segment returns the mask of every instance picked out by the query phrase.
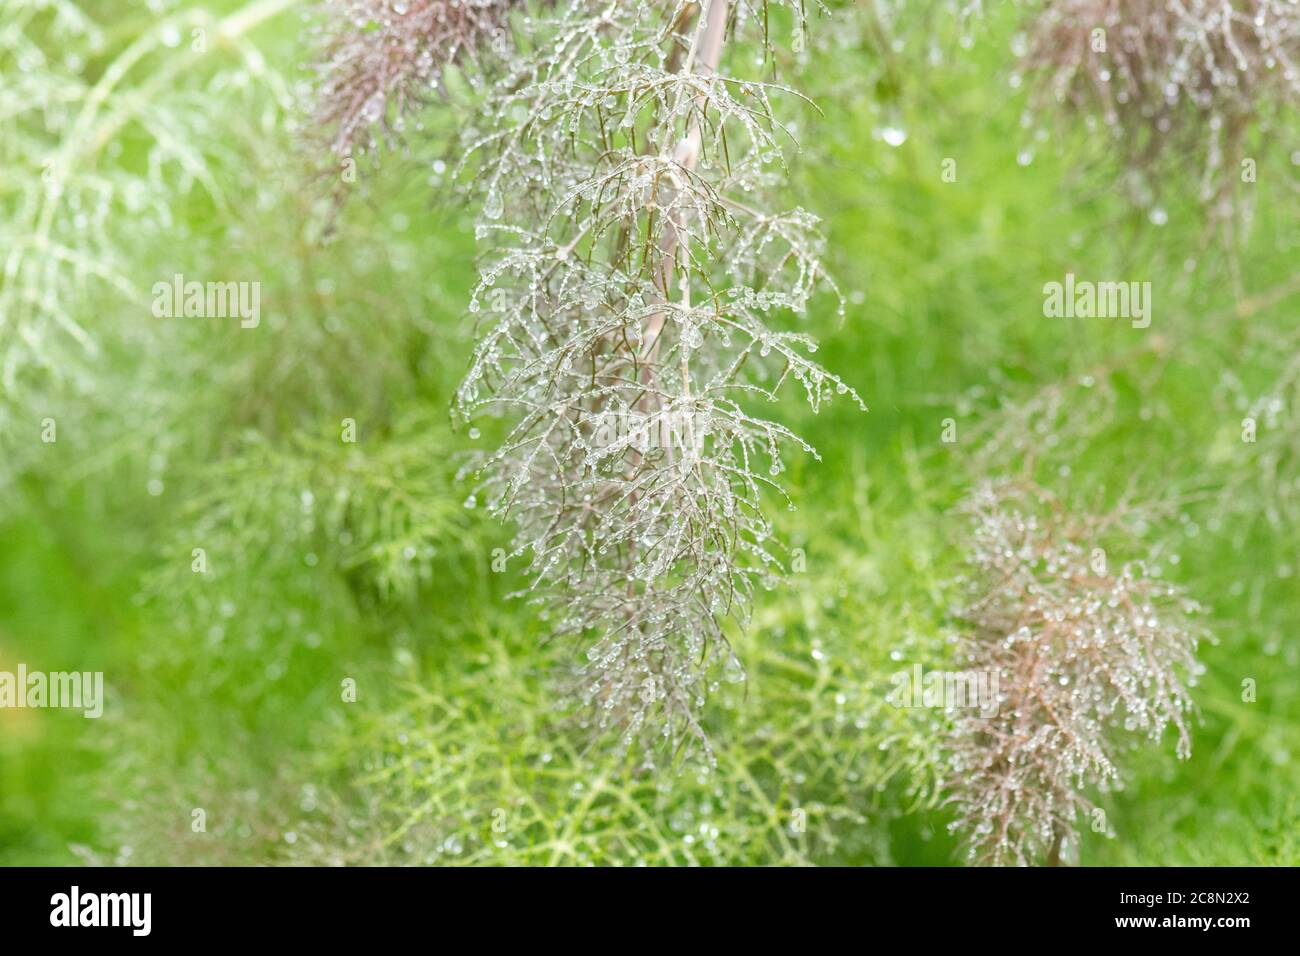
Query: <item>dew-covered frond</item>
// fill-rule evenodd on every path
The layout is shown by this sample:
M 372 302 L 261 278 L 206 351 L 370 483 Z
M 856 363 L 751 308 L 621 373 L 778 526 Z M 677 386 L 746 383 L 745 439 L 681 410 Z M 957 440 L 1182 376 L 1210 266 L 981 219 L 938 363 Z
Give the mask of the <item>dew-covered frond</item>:
M 327 139 L 329 148 L 340 160 L 376 150 L 382 144 L 389 145 L 402 133 L 410 115 L 443 87 L 446 68 L 475 61 L 481 51 L 503 41 L 503 23 L 516 0 L 329 0 L 323 5 L 317 39 L 319 50 L 313 128 Z
M 204 105 L 209 94 L 249 93 L 251 131 L 269 133 L 291 103 L 290 87 L 246 36 L 258 25 L 292 7 L 294 0 L 259 0 L 222 17 L 200 9 L 184 9 L 159 18 L 149 13 L 149 25 L 123 42 L 123 32 L 75 4 L 0 0 L 0 65 L 9 79 L 0 94 L 0 331 L 0 391 L 12 402 L 32 390 L 67 384 L 83 390 L 106 341 L 138 336 L 138 328 L 114 312 L 138 313 L 140 327 L 149 319 L 149 290 L 157 277 L 131 271 L 132 253 L 147 242 L 183 230 L 174 212 L 177 203 L 195 197 L 220 209 L 239 199 L 226 195 L 211 169 L 237 154 L 228 127 L 212 123 Z M 270 91 L 270 98 L 253 98 L 254 89 Z
M 1153 3 L 1140 0 L 1055 0 L 1043 3 L 1025 32 L 1021 68 L 1035 78 L 1035 109 L 1042 113 L 1061 104 L 1081 117 L 1089 129 L 1106 134 L 1109 150 L 1123 158 L 1128 192 L 1143 206 L 1153 206 L 1172 170 L 1196 169 L 1197 197 L 1211 222 L 1227 227 L 1249 218 L 1252 190 L 1238 188 L 1243 181 L 1254 182 L 1254 170 L 1244 173 L 1240 164 L 1259 160 L 1250 150 L 1267 146 L 1257 140 L 1278 113 L 1300 105 L 1300 7 L 1289 0 L 1173 0 Z
M 1197 605 L 1161 576 L 1159 555 L 1141 547 L 1124 507 L 1104 516 L 1072 514 L 1061 501 L 1037 486 L 999 480 L 981 485 L 960 509 L 970 522 L 967 600 L 959 615 L 963 625 L 959 656 L 967 672 L 987 675 L 997 692 L 995 711 L 958 710 L 949 729 L 950 773 L 945 789 L 956 816 L 951 828 L 962 836 L 972 861 L 1001 865 L 1031 865 L 1068 859 L 1075 848 L 1079 815 L 1094 809 L 1088 794 L 1114 786 L 1120 781 L 1119 747 L 1127 736 L 1159 740 L 1172 727 L 1179 757 L 1190 755 L 1191 687 L 1204 669 L 1195 654 L 1205 634 Z
M 785 500 L 779 484 L 784 449 L 813 452 L 786 427 L 755 416 L 751 406 L 798 382 L 814 409 L 838 393 L 861 403 L 849 385 L 814 362 L 815 342 L 779 326 L 802 313 L 817 290 L 838 294 L 823 272 L 817 219 L 803 209 L 765 212 L 763 199 L 782 181 L 786 154 L 796 147 L 781 120 L 780 103 L 799 95 L 744 68 L 733 73 L 723 45 L 734 41 L 742 65 L 768 42 L 764 8 L 711 3 L 573 3 L 511 20 L 515 49 L 465 134 L 463 171 L 484 198 L 477 234 L 483 250 L 482 276 L 470 307 L 483 334 L 456 400 L 462 417 L 497 414 L 511 423 L 504 442 L 466 469 L 480 481 L 471 501 L 516 524 L 515 552 L 531 560 L 531 596 L 546 609 L 554 630 L 588 649 L 572 680 L 590 727 L 616 729 L 626 744 L 667 739 L 671 749 L 703 739 L 700 710 L 716 672 L 743 675 L 723 636 L 726 617 L 745 625 L 756 586 L 770 586 L 782 572 L 783 552 L 764 513 L 765 500 Z

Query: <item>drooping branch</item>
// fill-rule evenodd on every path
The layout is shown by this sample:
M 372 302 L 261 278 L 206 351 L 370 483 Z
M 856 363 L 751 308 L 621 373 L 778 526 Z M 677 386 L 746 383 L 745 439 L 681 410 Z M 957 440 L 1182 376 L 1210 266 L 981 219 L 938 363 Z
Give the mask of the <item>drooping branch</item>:
M 572 686 L 591 729 L 617 728 L 625 743 L 705 741 L 697 715 L 716 672 L 743 674 L 722 632 L 726 617 L 744 625 L 756 586 L 781 573 L 780 550 L 764 512 L 764 496 L 779 490 L 781 444 L 812 450 L 781 425 L 752 417 L 739 399 L 772 395 L 788 379 L 802 381 L 813 405 L 850 387 L 806 358 L 809 338 L 768 328 L 767 313 L 803 310 L 822 274 L 815 220 L 805 212 L 749 216 L 728 195 L 762 195 L 778 178 L 768 167 L 780 153 L 771 97 L 783 88 L 719 74 L 724 39 L 749 23 L 761 29 L 761 9 L 714 0 L 702 5 L 669 0 L 651 4 L 579 3 L 523 25 L 520 50 L 488 101 L 481 133 L 465 146 L 486 197 L 479 233 L 487 253 L 474 308 L 486 300 L 490 318 L 458 399 L 466 418 L 490 409 L 511 422 L 505 442 L 475 464 L 487 506 L 519 529 L 515 554 L 529 554 L 532 596 L 550 611 L 555 632 L 588 644 L 587 662 L 574 669 Z
M 971 520 L 969 598 L 963 612 L 962 666 L 996 689 L 994 711 L 957 711 L 946 739 L 951 759 L 946 790 L 956 815 L 952 828 L 962 837 L 972 861 L 998 865 L 1057 864 L 1069 858 L 1080 814 L 1096 810 L 1089 794 L 1119 780 L 1118 749 L 1124 738 L 1139 734 L 1156 741 L 1172 726 L 1180 758 L 1190 755 L 1190 686 L 1203 669 L 1195 655 L 1203 634 L 1198 606 L 1174 586 L 1157 578 L 1147 560 L 1108 555 L 1101 542 L 1114 539 L 1131 549 L 1136 541 L 1124 533 L 1125 513 L 1076 517 L 1041 487 L 1003 481 L 982 485 L 962 509 Z

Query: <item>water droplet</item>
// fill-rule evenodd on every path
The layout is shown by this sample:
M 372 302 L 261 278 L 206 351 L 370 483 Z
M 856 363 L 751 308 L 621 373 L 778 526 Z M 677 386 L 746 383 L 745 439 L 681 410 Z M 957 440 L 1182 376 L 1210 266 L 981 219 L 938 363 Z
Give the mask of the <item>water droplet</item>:
M 894 126 L 887 126 L 879 129 L 879 136 L 887 145 L 896 148 L 902 145 L 908 139 L 908 133 L 903 128 Z

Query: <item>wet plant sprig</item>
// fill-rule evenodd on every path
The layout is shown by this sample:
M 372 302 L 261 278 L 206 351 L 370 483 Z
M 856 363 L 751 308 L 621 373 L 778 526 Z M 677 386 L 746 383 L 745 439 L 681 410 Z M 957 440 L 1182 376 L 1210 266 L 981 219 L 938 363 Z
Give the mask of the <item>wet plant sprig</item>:
M 723 68 L 723 43 L 753 34 L 766 46 L 767 4 L 578 3 L 512 22 L 515 51 L 466 137 L 466 164 L 484 199 L 478 234 L 484 250 L 482 277 L 470 309 L 483 314 L 483 333 L 456 403 L 465 420 L 487 413 L 506 417 L 510 427 L 499 449 L 479 456 L 470 470 L 481 480 L 474 497 L 518 529 L 513 554 L 529 556 L 530 593 L 550 617 L 555 635 L 585 644 L 586 662 L 575 667 L 570 686 L 590 730 L 616 730 L 624 744 L 665 742 L 670 753 L 695 741 L 709 754 L 700 709 L 717 676 L 744 677 L 722 630 L 726 617 L 745 625 L 756 587 L 771 586 L 782 571 L 782 549 L 765 514 L 765 497 L 779 495 L 783 446 L 816 453 L 788 429 L 748 411 L 753 398 L 774 400 L 785 383 L 799 381 L 814 409 L 835 394 L 858 395 L 808 357 L 817 347 L 809 337 L 769 326 L 772 313 L 801 314 L 818 288 L 835 289 L 823 272 L 817 219 L 802 209 L 771 214 L 757 201 L 781 181 L 788 135 L 773 102 L 794 92 L 772 82 L 729 75 Z M 802 7 L 790 7 L 802 30 Z
M 1137 539 L 1127 527 L 1134 514 L 1122 506 L 1105 516 L 1075 515 L 1044 488 L 1002 480 L 981 485 L 961 509 L 972 524 L 967 602 L 958 614 L 964 626 L 959 652 L 963 667 L 993 675 L 1000 690 L 997 711 L 990 717 L 974 711 L 960 711 L 947 731 L 951 765 L 946 790 L 956 815 L 951 828 L 962 836 L 970 860 L 999 866 L 1067 862 L 1078 849 L 1075 835 L 1080 815 L 1096 811 L 1090 793 L 1107 790 L 1120 780 L 1119 747 L 1126 737 L 1158 740 L 1172 727 L 1180 759 L 1190 755 L 1192 702 L 1189 689 L 1203 669 L 1195 654 L 1205 634 L 1198 606 L 1176 586 L 1161 579 L 1154 555 L 1119 560 L 1107 552 L 1102 542 L 1119 541 L 1130 555 Z

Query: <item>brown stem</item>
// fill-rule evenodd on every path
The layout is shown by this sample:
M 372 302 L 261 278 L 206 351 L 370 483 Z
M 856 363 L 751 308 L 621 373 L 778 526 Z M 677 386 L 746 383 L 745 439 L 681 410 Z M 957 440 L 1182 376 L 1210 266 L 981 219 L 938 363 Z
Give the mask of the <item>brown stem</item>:
M 1056 827 L 1054 833 L 1054 837 L 1053 842 L 1047 857 L 1046 866 L 1058 867 L 1063 865 L 1061 858 L 1061 852 L 1064 836 L 1060 828 Z
M 698 25 L 684 69 L 687 74 L 695 72 L 696 64 L 710 72 L 717 70 L 724 40 L 729 11 L 728 0 L 709 0 L 702 24 Z M 668 297 L 672 283 L 673 264 L 679 240 L 680 224 L 671 216 L 659 244 L 661 286 L 664 297 Z M 702 141 L 701 119 L 698 112 L 692 116 L 686 135 L 674 150 L 673 160 L 686 171 L 692 171 L 698 162 Z M 651 344 L 647 356 L 647 363 L 652 364 L 659 347 L 659 337 L 666 319 L 665 312 L 659 312 L 648 319 L 643 341 Z

